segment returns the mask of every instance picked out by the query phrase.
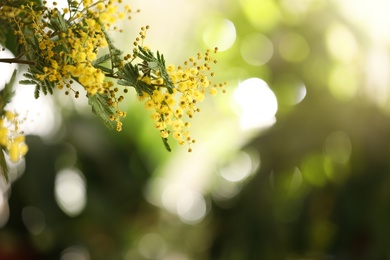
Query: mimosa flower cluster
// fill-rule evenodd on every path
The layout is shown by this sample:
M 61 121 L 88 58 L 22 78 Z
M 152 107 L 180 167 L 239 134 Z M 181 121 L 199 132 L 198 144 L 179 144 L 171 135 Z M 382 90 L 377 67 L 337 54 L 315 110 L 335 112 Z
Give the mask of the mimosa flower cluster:
M 0 45 L 7 42 L 1 39 L 7 36 L 2 32 L 2 28 L 12 29 L 19 45 L 15 59 L 0 59 L 0 62 L 28 64 L 28 72 L 24 74 L 25 78 L 19 83 L 35 85 L 35 95 L 37 99 L 40 94 L 52 94 L 56 91 L 63 91 L 67 95 L 71 94 L 75 96 L 86 95 L 93 112 L 109 127 L 121 131 L 123 127 L 121 119 L 126 116 L 126 112 L 121 110 L 119 104 L 125 100 L 129 88 L 135 88 L 138 98 L 143 101 L 146 109 L 152 111 L 151 118 L 167 149 L 170 150 L 168 138 L 172 138 L 182 145 L 187 143 L 189 152 L 195 140 L 189 132 L 191 118 L 200 111 L 199 104 L 208 95 L 214 96 L 219 92 L 224 92 L 224 84 L 216 84 L 211 81 L 214 75 L 211 66 L 218 61 L 213 57 L 217 52 L 217 48 L 190 58 L 180 66 L 166 65 L 164 56 L 158 52 L 154 53 L 144 43 L 149 26 L 142 27 L 132 46 L 132 53 L 126 54 L 116 48 L 109 34 L 113 29 L 122 32 L 116 25 L 117 20 L 130 19 L 133 12 L 129 5 L 123 4 L 121 0 L 68 0 L 68 8 L 57 8 L 57 3 L 52 1 L 52 7 L 48 7 L 47 2 L 5 0 L 0 3 Z M 1 145 L 7 149 L 13 161 L 24 155 L 27 150 L 21 135 L 8 138 L 9 133 L 2 128 Z M 8 122 L 11 115 L 7 113 Z M 2 121 L 0 127 L 4 127 Z
M 25 136 L 19 132 L 19 126 L 18 115 L 9 111 L 5 111 L 4 115 L 0 119 L 0 144 L 5 150 L 9 156 L 10 160 L 15 163 L 19 161 L 27 153 L 28 149 L 27 145 L 25 143 Z
M 210 78 L 215 75 L 211 72 L 211 63 L 217 63 L 217 60 L 213 59 L 212 53 L 217 53 L 217 47 L 213 52 L 209 50 L 204 54 L 198 53 L 196 58 L 192 57 L 185 61 L 183 66 L 178 66 L 176 69 L 174 65 L 167 66 L 167 73 L 171 82 L 175 87 L 170 94 L 167 88 L 156 87 L 159 86 L 164 86 L 165 83 L 164 78 L 157 74 L 153 81 L 148 77 L 144 77 L 143 82 L 152 83 L 156 86 L 151 94 L 145 93 L 139 98 L 145 101 L 145 109 L 154 111 L 151 117 L 155 124 L 155 128 L 159 130 L 162 138 L 168 138 L 170 135 L 182 145 L 187 143 L 189 146 L 188 151 L 192 150 L 190 145 L 196 141 L 191 136 L 188 130 L 190 126 L 189 119 L 193 118 L 194 114 L 201 111 L 197 104 L 203 101 L 207 93 L 215 96 L 218 92 L 220 88 L 222 92 L 226 91 L 223 88 L 225 84 L 213 84 Z

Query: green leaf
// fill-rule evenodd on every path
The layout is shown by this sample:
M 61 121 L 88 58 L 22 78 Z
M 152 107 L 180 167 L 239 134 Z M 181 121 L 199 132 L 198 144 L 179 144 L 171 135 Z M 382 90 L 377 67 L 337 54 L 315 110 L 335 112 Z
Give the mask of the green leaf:
M 108 44 L 109 54 L 108 54 L 111 60 L 111 68 L 112 70 L 120 68 L 119 67 L 123 60 L 122 55 L 122 51 L 116 48 L 113 43 L 107 32 L 102 28 L 102 30 L 104 34 L 106 40 Z
M 48 93 L 46 85 L 42 84 L 41 87 L 41 89 L 44 94 L 44 95 L 48 95 L 46 94 Z
M 7 184 L 9 181 L 9 177 L 8 172 L 9 174 L 9 168 L 5 159 L 4 151 L 3 148 L 0 152 L 0 167 L 1 173 L 4 178 Z
M 165 62 L 164 56 L 157 51 L 157 57 L 154 57 L 154 55 L 150 50 L 146 50 L 140 46 L 139 45 L 139 50 L 136 54 L 138 57 L 147 62 L 148 68 L 155 73 L 159 70 L 162 78 L 163 78 L 169 93 L 172 94 L 174 86 L 167 72 Z
M 151 95 L 153 94 L 154 86 L 150 85 L 139 79 L 140 78 L 140 74 L 138 68 L 132 64 L 130 63 L 126 63 L 117 73 L 117 75 L 121 78 L 117 82 L 119 85 L 130 86 L 134 87 L 138 95 L 141 96 L 143 95 L 143 91 Z
M 25 85 L 35 85 L 38 83 L 36 81 L 32 80 L 20 80 L 19 83 Z
M 115 115 L 108 104 L 108 97 L 104 95 L 98 93 L 93 95 L 88 95 L 88 102 L 89 104 L 92 108 L 92 112 L 102 119 L 103 123 L 111 130 L 114 128 L 113 123 L 110 119 L 110 116 Z
M 34 75 L 30 73 L 24 73 L 23 76 L 30 79 L 35 79 Z
M 14 71 L 9 82 L 5 84 L 4 89 L 0 91 L 0 116 L 3 116 L 5 113 L 4 109 L 6 105 L 10 102 L 13 96 L 14 96 L 13 87 L 16 77 L 17 72 L 15 69 Z M 8 166 L 5 159 L 3 147 L 2 146 L 0 153 L 0 167 L 1 173 L 6 181 L 6 182 L 10 181 L 8 179 Z
M 94 66 L 94 67 L 99 69 L 103 71 L 104 72 L 111 74 L 113 74 L 113 70 L 104 66 L 100 65 L 101 64 L 92 65 Z
M 50 21 L 53 27 L 58 30 L 64 32 L 68 31 L 67 30 L 67 26 L 65 21 L 63 17 L 58 11 L 56 16 L 51 18 Z
M 168 142 L 168 139 L 166 138 L 162 138 L 163 143 L 167 151 L 171 152 L 172 151 L 170 146 Z
M 3 47 L 5 47 L 10 51 L 16 56 L 18 56 L 22 51 L 23 47 L 22 45 L 18 43 L 18 36 L 14 34 L 15 30 L 16 30 L 15 25 L 13 22 L 8 22 L 10 21 L 0 19 L 0 34 L 1 42 L 0 42 Z
M 34 92 L 34 98 L 37 99 L 39 98 L 40 94 L 40 86 L 38 85 L 37 84 Z
M 92 65 L 94 65 L 94 66 L 105 62 L 111 59 L 109 58 L 111 57 L 110 54 L 105 54 L 105 55 L 98 57 L 94 62 L 93 60 Z
M 13 88 L 17 72 L 15 69 L 14 71 L 9 82 L 5 84 L 4 88 L 0 92 L 0 116 L 4 115 L 4 108 L 11 100 L 14 95 Z

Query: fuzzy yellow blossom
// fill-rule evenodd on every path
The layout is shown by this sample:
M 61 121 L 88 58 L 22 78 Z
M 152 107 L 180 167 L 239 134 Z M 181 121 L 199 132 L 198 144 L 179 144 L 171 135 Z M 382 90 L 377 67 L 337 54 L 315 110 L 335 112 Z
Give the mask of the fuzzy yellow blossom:
M 117 8 L 117 6 L 113 5 L 108 5 L 106 9 L 107 9 L 107 13 L 112 14 L 114 14 L 116 12 Z
M 100 93 L 107 87 L 104 84 L 105 77 L 101 70 L 94 67 L 92 62 L 97 58 L 99 47 L 103 47 L 107 46 L 107 42 L 100 24 L 93 17 L 86 17 L 84 20 L 80 19 L 66 30 L 61 32 L 58 38 L 52 38 L 48 32 L 42 29 L 39 25 L 39 20 L 35 21 L 37 31 L 36 36 L 40 40 L 39 44 L 40 54 L 43 60 L 48 64 L 44 69 L 42 74 L 34 74 L 37 79 L 42 81 L 46 79 L 55 84 L 61 89 L 65 86 L 69 86 L 68 81 L 63 81 L 72 77 L 76 79 L 85 89 L 89 94 Z M 101 2 L 96 5 L 97 10 L 102 10 L 100 19 L 104 19 L 104 15 L 107 14 L 106 6 Z M 61 51 L 61 55 L 55 55 L 54 48 L 60 48 L 60 47 L 70 51 L 68 52 Z M 82 3 L 86 8 L 93 3 L 89 0 Z M 109 8 L 111 12 L 115 10 L 114 6 Z M 108 20 L 112 20 L 112 16 L 107 16 Z M 61 14 L 53 14 L 54 16 Z M 98 12 L 96 15 L 99 17 Z
M 25 139 L 24 135 L 20 134 L 18 131 L 18 119 L 17 115 L 9 111 L 6 111 L 4 116 L 0 120 L 0 147 L 8 153 L 9 157 L 12 162 L 18 162 L 22 157 L 26 155 L 28 148 L 25 143 Z
M 217 89 L 214 87 L 210 89 L 210 93 L 213 97 L 214 96 L 217 94 Z
M 19 37 L 19 41 L 34 58 L 35 66 L 29 66 L 29 79 L 37 84 L 37 91 L 52 92 L 54 88 L 65 89 L 65 95 L 73 92 L 77 98 L 80 91 L 75 91 L 72 86 L 75 82 L 82 86 L 97 114 L 104 113 L 103 120 L 107 122 L 106 118 L 116 123 L 117 132 L 122 130 L 122 124 L 120 119 L 126 116 L 125 112 L 121 111 L 118 104 L 124 99 L 111 79 L 116 79 L 119 85 L 124 85 L 126 94 L 129 87 L 135 87 L 139 99 L 144 102 L 145 109 L 152 112 L 151 117 L 162 138 L 174 137 L 180 145 L 186 144 L 190 145 L 195 142 L 189 133 L 190 123 L 187 121 L 200 111 L 198 104 L 204 100 L 207 94 L 216 95 L 222 85 L 213 84 L 210 79 L 214 74 L 210 72 L 211 65 L 217 61 L 212 58 L 212 51 L 192 57 L 185 61 L 183 66 L 165 65 L 164 59 L 157 52 L 157 58 L 137 55 L 136 51 L 123 57 L 121 51 L 115 48 L 107 33 L 109 29 L 118 29 L 115 25 L 117 20 L 122 19 L 131 12 L 130 6 L 124 5 L 124 12 L 118 12 L 121 0 L 73 0 L 70 5 L 71 9 L 51 9 L 43 5 L 41 9 L 33 8 L 33 4 L 29 4 L 22 8 L 31 28 L 35 44 L 31 44 L 31 39 L 24 37 L 25 22 L 16 21 L 20 28 L 15 34 Z M 12 144 L 3 136 L 8 136 L 10 132 L 3 130 L 0 126 L 0 142 L 8 149 L 11 159 L 15 160 L 27 151 L 23 144 L 22 138 L 14 138 Z M 148 47 L 143 45 L 148 26 L 142 28 L 134 44 L 140 52 L 151 53 Z M 102 54 L 98 51 L 108 46 L 109 55 Z M 3 12 L 3 7 L 0 11 L 0 17 Z
M 92 0 L 83 0 L 83 5 L 86 7 L 92 4 Z
M 96 7 L 99 11 L 103 11 L 105 8 L 105 7 L 104 3 L 101 2 L 97 4 Z
M 119 20 L 123 20 L 126 16 L 127 15 L 123 12 L 119 12 L 118 14 L 118 18 Z
M 18 8 L 5 5 L 0 8 L 0 16 L 4 17 L 5 18 L 14 18 L 21 13 L 22 10 Z
M 8 129 L 3 127 L 1 122 L 0 127 L 0 145 L 6 147 L 7 147 L 8 143 L 8 136 L 7 138 L 8 133 Z
M 184 120 L 184 117 L 191 118 L 200 110 L 197 106 L 198 102 L 202 102 L 205 97 L 206 90 L 212 84 L 208 77 L 211 75 L 209 63 L 216 61 L 211 56 L 211 51 L 207 51 L 204 55 L 200 54 L 197 55 L 198 61 L 193 57 L 187 60 L 184 67 L 180 66 L 168 65 L 165 69 L 175 88 L 170 93 L 166 88 L 158 87 L 153 91 L 151 95 L 146 95 L 142 98 L 146 109 L 153 111 L 151 117 L 155 124 L 155 128 L 160 131 L 161 138 L 167 138 L 171 135 L 178 143 L 182 145 L 186 143 L 190 145 L 195 142 L 188 130 L 191 125 L 188 121 Z M 154 84 L 158 86 L 166 84 L 161 77 L 151 81 L 149 77 L 145 76 L 143 81 L 149 84 Z M 218 93 L 217 87 L 213 87 L 208 91 L 212 96 Z M 200 66 L 196 65 L 200 60 L 204 61 L 204 56 L 206 63 Z M 217 85 L 222 88 L 224 84 Z M 189 147 L 187 151 L 193 151 Z
M 75 97 L 79 97 L 80 93 L 72 88 L 72 84 L 76 82 L 82 86 L 89 97 L 98 94 L 109 94 L 110 100 L 106 105 L 116 111 L 109 119 L 115 122 L 117 131 L 122 131 L 122 124 L 119 120 L 127 114 L 119 109 L 118 104 L 124 97 L 116 97 L 112 90 L 114 85 L 100 68 L 94 65 L 101 49 L 108 46 L 107 36 L 105 32 L 113 26 L 117 19 L 125 15 L 116 13 L 118 9 L 115 3 L 119 3 L 122 1 L 102 0 L 97 1 L 87 0 L 72 1 L 72 5 L 80 7 L 75 16 L 68 18 L 70 10 L 51 9 L 45 6 L 38 10 L 33 8 L 33 4 L 26 5 L 24 9 L 25 14 L 31 21 L 28 26 L 32 29 L 38 46 L 32 46 L 37 66 L 29 68 L 30 75 L 37 81 L 44 83 L 36 88 L 35 96 L 38 96 L 40 91 L 52 93 L 55 86 L 60 90 L 65 89 L 66 95 L 73 92 Z M 30 42 L 24 38 L 24 29 L 27 25 L 20 22 L 19 26 L 20 30 L 15 32 L 20 37 L 19 43 L 24 45 L 26 49 L 31 49 Z M 64 26 L 62 22 L 53 27 L 59 31 L 53 33 L 48 27 L 47 22 L 67 20 Z M 23 149 L 17 150 L 18 146 L 13 145 L 11 150 L 13 155 L 23 152 Z M 114 60 L 116 68 L 121 66 L 121 61 Z

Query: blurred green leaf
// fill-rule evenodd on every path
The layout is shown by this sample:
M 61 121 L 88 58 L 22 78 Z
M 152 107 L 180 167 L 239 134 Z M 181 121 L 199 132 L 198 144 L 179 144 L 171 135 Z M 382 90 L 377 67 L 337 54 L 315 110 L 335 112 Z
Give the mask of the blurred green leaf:
M 88 95 L 88 103 L 92 108 L 92 112 L 97 115 L 110 130 L 114 128 L 113 123 L 110 119 L 110 117 L 114 114 L 109 105 L 108 104 L 108 98 L 107 96 L 102 94 L 97 93 L 93 95 Z

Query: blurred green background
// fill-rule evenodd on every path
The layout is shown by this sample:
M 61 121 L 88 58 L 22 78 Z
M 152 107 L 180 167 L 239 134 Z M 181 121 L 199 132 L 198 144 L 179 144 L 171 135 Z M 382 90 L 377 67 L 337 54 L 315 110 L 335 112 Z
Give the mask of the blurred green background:
M 114 36 L 118 48 L 131 50 L 131 45 L 141 26 L 151 25 L 145 44 L 165 54 L 168 63 L 178 64 L 198 52 L 219 45 L 216 81 L 228 81 L 227 92 L 202 103 L 202 112 L 192 121 L 192 132 L 197 141 L 191 154 L 184 147 L 173 146 L 173 153 L 166 152 L 147 112 L 139 102 L 129 94 L 124 129 L 121 133 L 111 132 L 92 114 L 85 101 L 61 95 L 34 100 L 32 91 L 25 86 L 17 86 L 14 107 L 27 114 L 25 125 L 30 150 L 25 161 L 12 167 L 12 186 L 1 183 L 0 212 L 0 259 L 54 259 L 69 260 L 108 259 L 216 260 L 269 259 L 390 259 L 390 93 L 389 18 L 390 2 L 383 0 L 234 0 L 218 1 L 145 0 L 130 1 L 131 7 L 142 10 L 122 27 L 128 32 Z M 11 65 L 0 64 L 5 69 Z

